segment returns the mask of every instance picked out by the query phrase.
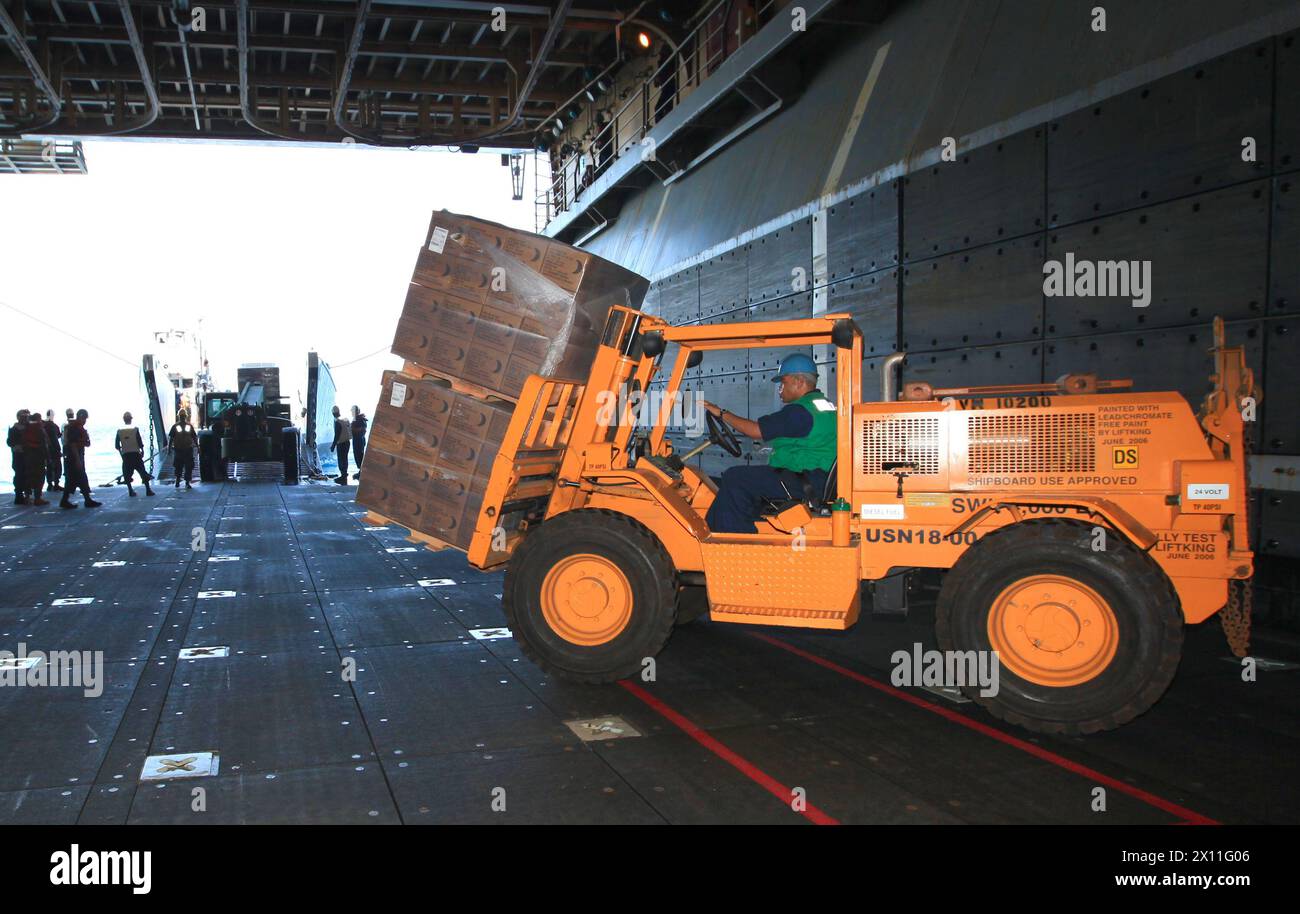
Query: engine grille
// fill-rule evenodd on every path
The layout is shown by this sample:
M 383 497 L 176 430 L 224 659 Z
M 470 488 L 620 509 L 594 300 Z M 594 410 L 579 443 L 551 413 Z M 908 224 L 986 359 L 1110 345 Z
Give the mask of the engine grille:
M 889 473 L 882 466 L 886 463 L 915 463 L 917 468 L 912 475 L 937 475 L 939 471 L 939 419 L 934 417 L 864 419 L 861 432 L 863 461 L 862 472 L 869 475 Z
M 1095 413 L 1064 413 L 1060 414 L 1034 414 L 971 416 L 969 421 L 969 474 L 1093 472 L 1096 466 Z

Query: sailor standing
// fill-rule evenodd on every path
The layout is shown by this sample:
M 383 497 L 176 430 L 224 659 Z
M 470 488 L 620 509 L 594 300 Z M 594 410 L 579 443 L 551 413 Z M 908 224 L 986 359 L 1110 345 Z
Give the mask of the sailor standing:
M 368 419 L 355 404 L 351 409 L 352 416 L 351 427 L 351 434 L 353 449 L 353 454 L 358 471 L 354 476 L 354 480 L 359 477 L 365 449 Z
M 192 489 L 191 480 L 194 464 L 194 449 L 197 439 L 197 433 L 194 426 L 190 424 L 187 411 L 183 409 L 178 413 L 178 420 L 168 433 L 168 445 L 174 454 L 175 485 L 178 489 L 183 477 L 187 490 Z
M 348 467 L 348 454 L 352 441 L 351 423 L 342 417 L 339 407 L 335 405 L 332 410 L 334 418 L 334 436 L 331 446 L 336 453 L 339 469 L 339 475 L 334 479 L 337 484 L 346 485 L 348 481 L 347 477 Z
M 46 471 L 49 491 L 63 491 L 60 483 L 62 464 L 62 451 L 60 442 L 62 435 L 59 426 L 54 420 L 54 410 L 47 410 L 45 420 L 43 424 L 48 442 Z
M 49 503 L 41 496 L 44 485 L 48 445 L 45 431 L 39 410 L 29 411 L 27 423 L 22 435 L 23 469 L 26 479 L 26 489 L 32 497 L 31 504 L 37 506 L 43 506 Z
M 70 414 L 63 430 L 65 483 L 60 506 L 65 509 L 72 509 L 77 507 L 70 500 L 69 496 L 78 489 L 83 493 L 86 508 L 100 507 L 101 503 L 93 499 L 86 474 L 84 458 L 85 449 L 89 447 L 91 442 L 85 428 L 89 413 L 83 409 L 78 411 L 74 419 Z
M 27 479 L 24 464 L 24 456 L 22 439 L 26 426 L 29 410 L 18 410 L 16 417 L 16 423 L 8 429 L 7 444 L 11 449 L 13 476 L 13 485 L 15 496 L 14 505 L 27 505 Z
M 133 419 L 132 414 L 128 412 L 123 415 L 124 427 L 118 430 L 115 445 L 122 458 L 123 475 L 130 497 L 137 494 L 132 485 L 133 473 L 138 472 L 149 496 L 156 495 L 150 487 L 150 482 L 153 477 L 147 471 L 143 462 L 143 441 L 139 431 L 132 423 Z

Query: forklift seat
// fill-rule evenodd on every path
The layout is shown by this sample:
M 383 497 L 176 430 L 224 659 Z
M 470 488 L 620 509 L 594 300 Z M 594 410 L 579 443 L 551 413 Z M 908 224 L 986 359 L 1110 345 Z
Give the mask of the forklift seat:
M 814 515 L 827 512 L 837 496 L 837 458 L 829 468 L 826 481 L 818 499 L 818 494 L 810 490 L 798 495 L 791 493 L 789 498 L 780 500 L 764 498 L 761 516 L 774 516 L 797 504 L 805 504 Z

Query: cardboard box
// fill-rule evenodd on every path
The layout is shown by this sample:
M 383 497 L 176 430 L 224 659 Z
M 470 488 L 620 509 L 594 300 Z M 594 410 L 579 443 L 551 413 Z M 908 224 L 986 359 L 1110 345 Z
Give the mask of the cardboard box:
M 373 414 L 369 444 L 356 502 L 392 520 L 461 548 L 467 549 L 496 457 L 504 442 L 514 408 L 507 403 L 483 401 L 451 390 L 442 382 L 385 371 L 380 400 Z
M 545 237 L 445 211 L 433 214 L 417 259 L 391 351 L 442 376 L 462 380 L 509 399 L 517 399 L 527 375 L 541 372 L 581 380 L 589 370 L 609 308 L 616 303 L 639 307 L 648 288 L 648 280 L 592 254 Z

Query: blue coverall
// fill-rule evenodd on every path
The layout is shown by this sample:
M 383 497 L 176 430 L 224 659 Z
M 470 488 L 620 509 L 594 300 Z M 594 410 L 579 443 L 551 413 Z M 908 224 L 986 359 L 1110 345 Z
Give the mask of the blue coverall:
M 781 501 L 792 498 L 802 499 L 805 495 L 799 475 L 789 470 L 778 470 L 765 464 L 729 467 L 722 475 L 717 496 L 706 514 L 706 522 L 713 533 L 757 533 L 755 519 L 759 516 L 763 499 Z M 757 418 L 763 440 L 806 437 L 812 429 L 813 421 L 808 411 L 797 403 L 788 403 L 780 411 Z M 825 470 L 810 470 L 805 474 L 815 493 L 822 493 L 828 476 Z

